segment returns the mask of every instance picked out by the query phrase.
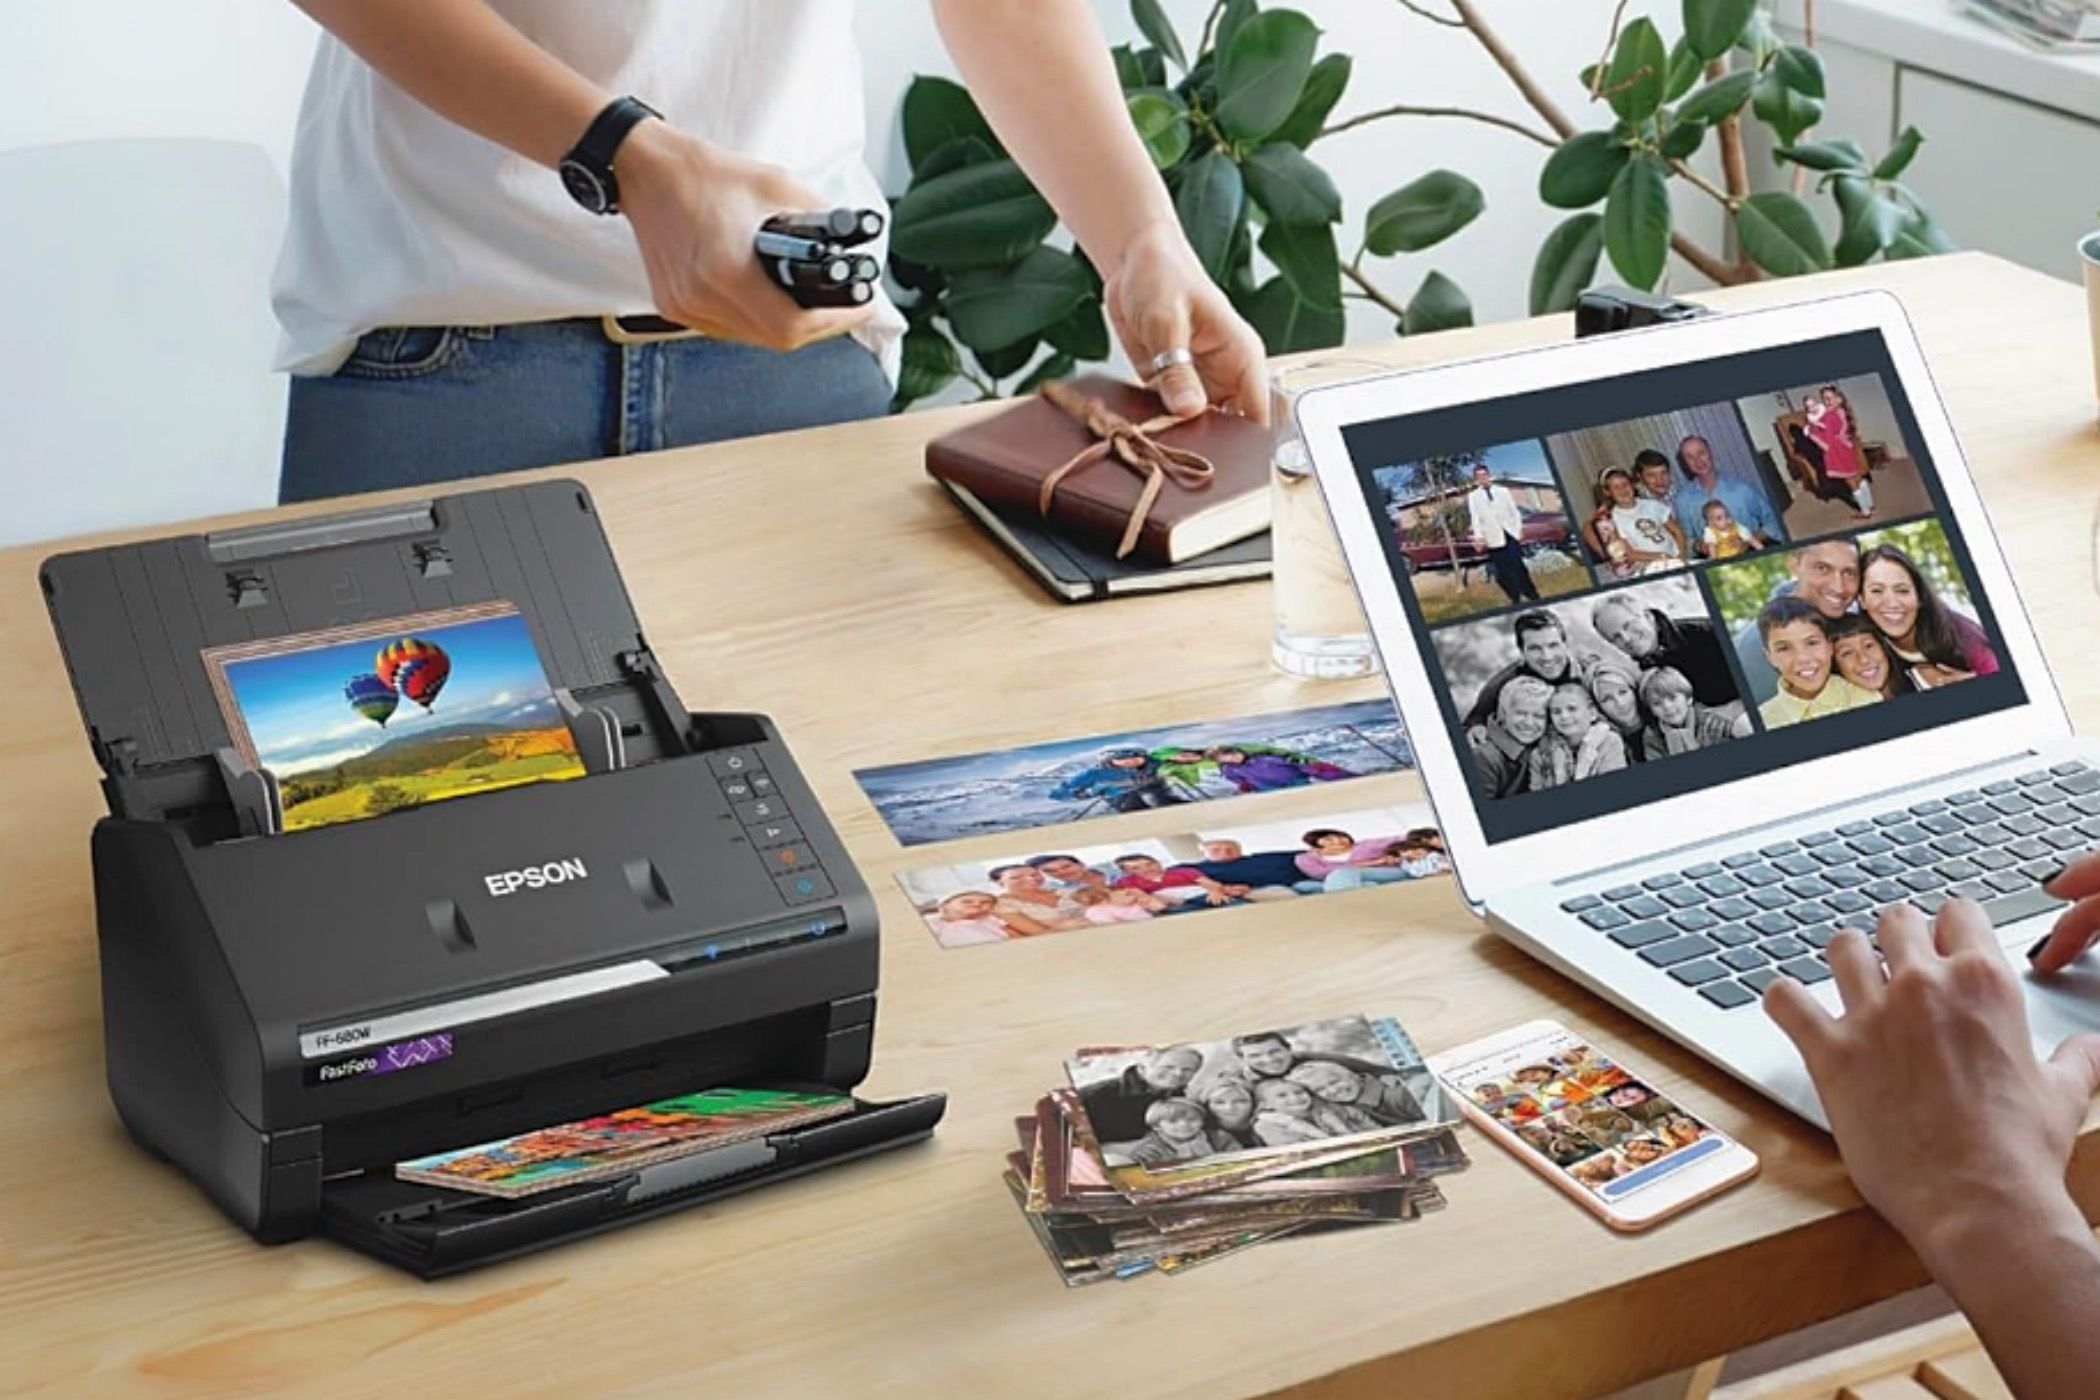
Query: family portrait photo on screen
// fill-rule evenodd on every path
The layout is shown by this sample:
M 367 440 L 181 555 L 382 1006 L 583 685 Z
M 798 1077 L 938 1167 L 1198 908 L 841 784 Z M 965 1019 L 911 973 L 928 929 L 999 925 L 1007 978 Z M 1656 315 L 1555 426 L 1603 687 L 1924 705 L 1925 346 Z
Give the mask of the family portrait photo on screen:
M 1866 374 L 1784 389 L 1738 401 L 1737 405 L 1758 459 L 1778 474 L 1785 506 L 1782 522 L 1790 538 L 1799 540 L 1914 517 L 1933 509 L 1912 449 L 1906 444 L 1881 376 Z
M 1775 728 L 1956 684 L 2000 669 L 1998 650 L 1979 619 L 1974 597 L 1940 521 L 1926 520 L 1822 539 L 1768 558 L 1738 561 L 1715 570 L 1708 576 L 1751 701 L 1766 728 Z
M 1563 489 L 1577 513 L 1585 556 L 1599 583 L 1669 572 L 1700 561 L 1730 558 L 1772 548 L 1789 538 L 1781 523 L 1785 489 L 1755 455 L 1732 404 L 1721 403 L 1636 418 L 1550 435 L 1546 444 Z
M 1439 629 L 1432 637 L 1484 796 L 1499 798 L 1547 789 L 1693 750 L 1721 745 L 1751 731 L 1727 654 L 1694 576 L 1682 571 L 1569 600 Z

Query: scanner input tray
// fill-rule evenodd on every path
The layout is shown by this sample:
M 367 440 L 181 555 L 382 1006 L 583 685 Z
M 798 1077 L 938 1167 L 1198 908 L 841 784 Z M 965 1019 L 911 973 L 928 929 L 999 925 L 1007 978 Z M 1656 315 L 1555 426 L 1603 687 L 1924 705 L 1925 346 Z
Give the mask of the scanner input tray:
M 746 1144 L 738 1144 L 609 1179 L 509 1200 L 401 1181 L 387 1167 L 330 1179 L 322 1187 L 321 1231 L 331 1238 L 427 1280 L 439 1278 L 742 1192 L 928 1138 L 945 1111 L 946 1095 L 935 1094 L 887 1103 L 856 1101 L 853 1114 Z M 722 1173 L 680 1183 L 679 1170 L 707 1159 L 717 1163 Z

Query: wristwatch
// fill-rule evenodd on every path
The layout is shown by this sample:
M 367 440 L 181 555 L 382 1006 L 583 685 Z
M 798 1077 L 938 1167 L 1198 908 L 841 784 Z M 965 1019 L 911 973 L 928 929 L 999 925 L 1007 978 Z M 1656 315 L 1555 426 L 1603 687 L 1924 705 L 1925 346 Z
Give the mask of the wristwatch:
M 632 96 L 615 99 L 595 118 L 575 147 L 562 158 L 558 168 L 563 184 L 571 196 L 586 210 L 603 216 L 619 212 L 619 189 L 614 167 L 614 155 L 632 128 L 646 118 L 662 116 L 659 112 Z

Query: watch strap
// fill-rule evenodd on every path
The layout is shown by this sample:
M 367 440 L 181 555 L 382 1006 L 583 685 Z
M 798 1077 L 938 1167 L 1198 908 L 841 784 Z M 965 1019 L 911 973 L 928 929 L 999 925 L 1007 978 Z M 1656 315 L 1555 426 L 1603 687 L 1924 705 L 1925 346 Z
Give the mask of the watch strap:
M 562 163 L 564 167 L 576 166 L 587 172 L 604 193 L 605 198 L 596 212 L 608 214 L 616 212 L 618 207 L 614 159 L 619 148 L 633 128 L 642 121 L 661 114 L 635 97 L 622 96 L 609 103 L 594 119 Z M 590 203 L 572 187 L 572 192 L 590 208 Z

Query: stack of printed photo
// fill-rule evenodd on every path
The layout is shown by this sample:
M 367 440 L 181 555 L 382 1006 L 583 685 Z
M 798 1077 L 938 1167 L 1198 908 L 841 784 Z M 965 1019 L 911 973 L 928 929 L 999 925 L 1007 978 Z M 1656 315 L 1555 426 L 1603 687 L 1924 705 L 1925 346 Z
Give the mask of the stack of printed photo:
M 1007 1157 L 1006 1185 L 1068 1286 L 1176 1272 L 1282 1237 L 1411 1221 L 1444 1204 L 1435 1177 L 1464 1168 L 1468 1160 L 1453 1131 L 1457 1118 L 1398 1021 L 1353 1016 L 1214 1041 L 1080 1050 L 1065 1064 L 1069 1084 L 1050 1091 L 1015 1125 L 1021 1146 Z

